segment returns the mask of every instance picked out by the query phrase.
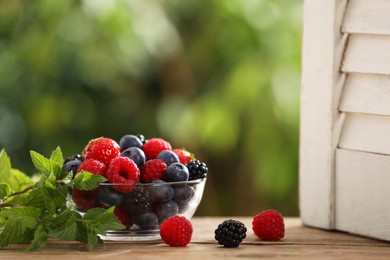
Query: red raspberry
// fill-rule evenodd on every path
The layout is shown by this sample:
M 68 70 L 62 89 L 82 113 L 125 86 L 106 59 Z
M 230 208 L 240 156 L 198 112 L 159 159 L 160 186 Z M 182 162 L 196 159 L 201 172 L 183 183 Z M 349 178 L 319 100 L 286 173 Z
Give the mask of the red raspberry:
M 97 160 L 91 159 L 87 159 L 83 161 L 77 170 L 77 174 L 78 173 L 84 170 L 85 171 L 90 172 L 96 175 L 105 176 L 106 170 L 107 168 L 105 164 Z
M 186 164 L 192 160 L 194 159 L 194 155 L 184 149 L 173 149 L 172 151 L 177 155 L 180 161 L 180 163 L 185 164 Z
M 163 241 L 167 244 L 171 246 L 178 247 L 185 247 L 190 241 L 192 236 L 193 230 L 192 225 L 189 220 L 182 216 L 177 215 L 167 219 L 160 227 L 160 235 Z
M 112 160 L 110 165 L 106 173 L 106 177 L 110 183 L 119 184 L 125 184 L 123 185 L 114 185 L 115 189 L 122 192 L 129 192 L 134 189 L 133 185 L 139 181 L 140 176 L 140 172 L 135 162 L 127 157 L 117 157 Z
M 148 157 L 150 159 L 155 159 L 160 152 L 166 150 L 171 150 L 172 148 L 169 142 L 166 141 L 160 138 L 153 138 L 145 142 L 143 149 L 143 150 L 147 158 Z
M 128 210 L 123 206 L 116 206 L 114 210 L 114 215 L 120 220 L 123 225 L 127 227 L 131 227 L 133 224 L 133 222 L 129 214 L 128 215 Z
M 141 169 L 141 182 L 146 183 L 148 183 L 158 179 L 162 180 L 164 175 L 165 169 L 166 171 L 167 166 L 165 162 L 159 159 L 151 159 L 153 160 L 148 160 L 143 166 Z
M 109 165 L 112 159 L 119 156 L 121 151 L 119 145 L 113 140 L 109 138 L 99 137 L 101 138 L 94 139 L 90 141 L 86 147 L 85 147 L 83 152 L 85 159 L 94 159 L 104 163 L 104 164 Z
M 85 212 L 94 207 L 99 206 L 98 195 L 99 188 L 98 188 L 91 190 L 79 190 L 75 188 L 72 191 L 72 199 L 75 204 L 77 209 L 82 212 Z
M 254 217 L 252 224 L 252 228 L 254 232 L 261 240 L 270 241 L 277 241 L 283 238 L 285 230 L 284 225 L 283 216 L 278 211 L 274 210 L 265 210 L 259 214 Z

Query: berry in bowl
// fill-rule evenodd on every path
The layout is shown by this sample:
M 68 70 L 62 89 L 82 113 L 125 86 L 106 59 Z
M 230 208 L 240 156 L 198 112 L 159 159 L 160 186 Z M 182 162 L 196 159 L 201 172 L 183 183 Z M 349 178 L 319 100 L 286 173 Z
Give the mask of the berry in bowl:
M 168 218 L 175 215 L 180 215 L 190 219 L 194 214 L 202 198 L 208 170 L 206 164 L 198 160 L 190 153 L 182 149 L 173 149 L 168 142 L 160 138 L 154 138 L 145 141 L 142 135 L 124 135 L 117 144 L 113 139 L 102 137 L 90 141 L 83 151 L 82 155 L 75 155 L 66 159 L 63 167 L 65 171 L 72 172 L 76 175 L 83 171 L 104 177 L 108 180 L 92 190 L 79 190 L 75 188 L 70 192 L 69 202 L 77 212 L 84 213 L 93 208 L 107 208 L 115 206 L 114 214 L 126 228 L 118 231 L 108 231 L 101 239 L 106 240 L 131 241 L 139 241 L 159 239 L 159 227 Z

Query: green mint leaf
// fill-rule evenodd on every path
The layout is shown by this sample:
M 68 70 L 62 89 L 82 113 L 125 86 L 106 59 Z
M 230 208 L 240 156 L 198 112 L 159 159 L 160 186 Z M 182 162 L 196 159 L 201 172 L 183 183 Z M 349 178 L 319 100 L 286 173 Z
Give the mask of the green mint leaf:
M 34 151 L 30 151 L 31 158 L 34 166 L 39 172 L 47 176 L 52 172 L 55 167 L 56 164 L 42 155 Z
M 10 189 L 8 184 L 6 183 L 0 183 L 0 198 L 1 200 L 10 193 Z
M 67 240 L 75 240 L 77 236 L 77 229 L 76 218 L 81 216 L 78 213 L 74 212 L 69 208 L 68 208 L 59 215 L 52 219 L 51 223 L 49 225 L 50 232 L 50 236 L 58 239 Z
M 32 182 L 30 178 L 19 170 L 13 169 L 11 168 L 11 164 L 10 159 L 6 153 L 4 149 L 0 153 L 0 182 L 8 184 L 10 189 L 10 193 L 20 190 L 21 186 L 26 185 L 32 184 Z
M 9 244 L 20 243 L 24 241 L 25 237 L 25 233 L 26 229 L 20 221 L 16 221 L 11 219 L 9 219 L 5 224 L 3 229 L 0 234 L 0 247 L 5 247 L 9 245 Z
M 6 182 L 9 180 L 11 173 L 11 164 L 10 159 L 4 149 L 0 151 L 0 182 Z
M 83 219 L 86 220 L 90 220 L 89 224 L 90 223 L 93 224 L 98 234 L 105 234 L 106 229 L 107 230 L 121 230 L 125 228 L 126 228 L 116 217 L 114 214 L 114 206 L 106 210 L 101 208 L 93 208 L 89 210 L 84 214 Z
M 6 219 L 21 222 L 23 226 L 29 228 L 34 229 L 37 225 L 37 220 L 41 214 L 41 210 L 39 208 L 29 207 L 17 207 L 13 208 L 9 208 L 3 209 L 0 213 L 1 216 Z
M 41 184 L 39 187 L 40 192 L 41 190 L 42 197 L 45 204 L 49 213 L 51 214 L 55 214 L 57 209 L 63 207 L 66 202 L 67 196 L 67 187 L 63 186 L 57 186 L 56 184 L 56 180 L 54 176 L 54 174 L 52 174 L 46 178 L 41 179 Z
M 28 192 L 24 194 L 17 196 L 10 197 L 6 202 L 14 203 L 19 205 L 22 206 L 27 206 L 39 208 L 43 208 L 45 207 L 45 203 L 43 199 L 42 194 L 40 189 L 33 189 Z
M 76 174 L 74 179 L 73 182 L 76 188 L 80 190 L 91 190 L 99 186 L 99 184 L 106 181 L 107 180 L 105 177 L 98 175 L 93 174 L 89 172 L 83 171 L 82 171 L 77 174 Z
M 64 160 L 62 151 L 61 151 L 60 147 L 57 147 L 52 153 L 50 158 L 50 162 L 51 161 L 59 165 L 63 165 Z
M 126 228 L 127 227 L 123 225 L 114 214 L 114 211 L 115 207 L 110 207 L 112 208 L 107 209 L 104 214 L 100 219 L 99 217 L 99 222 L 103 225 L 106 230 L 121 230 Z
M 98 244 L 102 244 L 102 241 L 98 235 L 97 231 L 96 233 L 96 227 L 95 229 L 94 225 L 87 225 L 87 246 L 89 251 L 90 251 Z
M 24 173 L 16 169 L 11 169 L 11 174 L 9 180 L 6 182 L 9 184 L 11 191 L 11 192 L 15 192 L 21 190 L 26 187 L 34 184 L 30 177 L 28 176 Z
M 46 245 L 48 238 L 47 232 L 44 229 L 42 225 L 40 225 L 35 229 L 34 236 L 34 237 L 30 245 L 26 250 L 28 251 L 32 251 L 40 248 Z
M 76 240 L 82 243 L 87 245 L 88 250 L 91 251 L 97 244 L 101 244 L 102 242 L 97 233 L 93 224 L 88 223 L 84 222 L 77 222 L 77 235 Z
M 76 221 L 77 227 L 77 229 L 76 240 L 84 244 L 87 244 L 88 239 L 87 236 L 87 227 L 86 223 L 79 221 L 77 223 Z M 81 219 L 81 216 L 80 217 Z

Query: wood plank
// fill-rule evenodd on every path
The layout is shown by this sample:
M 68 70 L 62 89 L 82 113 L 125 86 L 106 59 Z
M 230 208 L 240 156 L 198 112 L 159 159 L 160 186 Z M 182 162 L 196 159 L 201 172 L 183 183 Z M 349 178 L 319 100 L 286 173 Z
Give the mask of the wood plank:
M 342 31 L 346 33 L 354 33 L 375 34 L 390 35 L 390 1 L 386 0 L 350 0 L 348 4 L 344 21 Z
M 350 35 L 343 63 L 341 70 L 346 73 L 364 73 L 383 74 L 390 75 L 390 36 L 368 35 L 356 34 L 354 35 Z
M 347 77 L 339 109 L 343 112 L 351 112 L 366 113 L 380 115 L 390 115 L 390 76 L 370 74 L 360 74 L 352 73 Z
M 336 206 L 336 228 L 340 230 L 346 231 L 375 238 L 390 240 L 390 205 L 386 199 L 390 194 L 389 186 L 390 180 L 390 156 L 338 149 L 336 155 L 336 191 L 337 195 Z
M 383 154 L 390 154 L 390 139 L 389 135 L 390 131 L 390 117 L 364 114 L 348 113 L 345 119 L 342 133 L 340 138 L 339 147 L 346 149 L 376 153 Z
M 256 237 L 251 229 L 252 217 L 234 217 L 196 217 L 191 220 L 194 231 L 193 237 L 190 244 L 184 248 L 169 247 L 160 241 L 148 242 L 107 242 L 97 247 L 89 253 L 84 247 L 77 243 L 65 241 L 50 241 L 47 247 L 32 253 L 23 252 L 24 245 L 17 245 L 0 250 L 0 259 L 28 259 L 32 260 L 39 259 L 45 260 L 58 259 L 113 259 L 117 260 L 128 259 L 220 259 L 228 258 L 233 259 L 284 259 L 288 258 L 295 259 L 388 259 L 390 255 L 390 248 L 388 243 L 337 232 L 331 232 L 302 226 L 301 220 L 297 218 L 285 218 L 285 238 L 280 241 L 262 242 Z M 223 248 L 213 239 L 213 233 L 218 224 L 230 218 L 242 221 L 247 227 L 247 237 L 239 247 L 234 249 Z
M 300 211 L 304 224 L 324 228 L 333 228 L 334 213 L 333 209 L 334 193 L 333 187 L 334 151 L 337 144 L 340 120 L 338 110 L 340 93 L 344 82 L 344 76 L 339 71 L 342 56 L 347 37 L 341 34 L 340 29 L 344 11 L 347 1 L 331 0 L 312 0 L 304 2 L 304 18 L 303 41 L 302 72 L 300 138 Z

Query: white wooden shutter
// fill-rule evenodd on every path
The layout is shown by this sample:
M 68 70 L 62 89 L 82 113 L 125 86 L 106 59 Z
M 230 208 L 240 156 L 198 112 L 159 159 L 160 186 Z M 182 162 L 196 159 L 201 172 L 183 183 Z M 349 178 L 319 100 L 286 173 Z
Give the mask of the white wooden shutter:
M 300 202 L 301 216 L 304 224 L 324 228 L 341 230 L 382 239 L 390 240 L 390 205 L 387 201 L 390 192 L 390 0 L 305 0 L 304 5 L 304 34 L 302 50 L 302 72 L 300 156 Z

